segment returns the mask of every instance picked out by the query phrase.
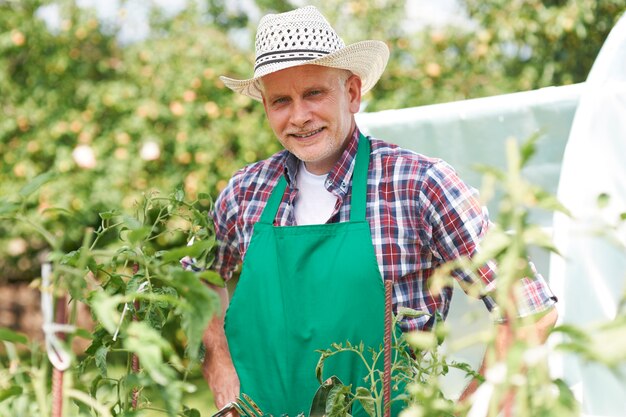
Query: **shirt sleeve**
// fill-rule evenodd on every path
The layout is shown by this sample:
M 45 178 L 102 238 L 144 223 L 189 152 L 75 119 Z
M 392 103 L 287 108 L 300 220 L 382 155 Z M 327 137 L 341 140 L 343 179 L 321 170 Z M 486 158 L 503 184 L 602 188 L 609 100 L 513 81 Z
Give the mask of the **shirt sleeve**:
M 458 176 L 452 167 L 443 161 L 439 161 L 430 167 L 422 188 L 421 207 L 430 231 L 431 240 L 430 244 L 433 255 L 443 263 L 463 257 L 473 258 L 480 249 L 480 243 L 489 228 L 490 223 L 487 209 L 481 205 L 476 190 L 466 185 Z M 522 279 L 516 295 L 518 314 L 525 317 L 548 309 L 555 303 L 556 299 L 541 274 L 536 271 L 534 265 L 530 262 L 531 276 Z M 497 282 L 497 265 L 491 259 L 474 271 L 461 268 L 455 269 L 452 274 L 466 292 L 474 294 L 471 290 L 479 289 L 477 293 L 491 312 L 498 307 L 490 294 L 495 290 Z
M 239 203 L 240 187 L 239 179 L 241 175 L 241 171 L 232 177 L 225 189 L 221 192 L 216 201 L 212 213 L 212 217 L 214 225 L 216 238 L 216 250 L 214 263 L 212 264 L 211 269 L 219 273 L 225 280 L 229 280 L 232 276 L 234 271 L 240 263 L 241 258 L 239 242 L 240 238 L 237 223 L 238 215 L 240 207 Z

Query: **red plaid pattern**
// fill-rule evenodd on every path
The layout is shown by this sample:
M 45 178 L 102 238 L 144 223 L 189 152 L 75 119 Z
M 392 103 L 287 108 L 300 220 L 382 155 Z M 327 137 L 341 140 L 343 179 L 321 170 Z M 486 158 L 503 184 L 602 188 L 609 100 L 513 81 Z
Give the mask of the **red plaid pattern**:
M 430 313 L 426 316 L 402 320 L 403 331 L 432 328 L 437 311 L 446 318 L 453 288 L 445 288 L 439 292 L 431 291 L 428 284 L 433 272 L 439 265 L 464 255 L 471 256 L 478 250 L 478 244 L 489 227 L 489 216 L 478 201 L 476 191 L 463 183 L 452 168 L 442 160 L 423 156 L 377 139 L 369 138 L 371 146 L 366 216 L 371 228 L 371 233 L 381 275 L 394 281 L 393 309 L 402 306 Z M 275 219 L 276 226 L 295 226 L 294 203 L 297 192 L 296 175 L 298 161 L 292 154 L 282 151 L 265 160 L 246 167 L 237 172 L 217 199 L 213 215 L 219 244 L 214 268 L 227 280 L 244 258 L 253 232 L 253 226 L 259 219 L 271 192 L 281 175 L 286 175 L 289 184 Z M 350 183 L 356 155 L 359 133 L 357 128 L 340 160 L 329 174 L 325 185 L 328 190 L 337 196 L 335 211 L 329 222 L 343 222 L 349 220 L 351 202 Z M 542 276 L 538 273 L 524 281 L 523 298 L 519 303 L 520 315 L 526 315 L 542 311 L 553 305 L 556 300 Z M 482 299 L 490 311 L 496 305 L 487 293 L 495 288 L 495 264 L 487 263 L 476 275 L 457 270 L 454 277 L 467 284 L 482 281 L 484 292 Z

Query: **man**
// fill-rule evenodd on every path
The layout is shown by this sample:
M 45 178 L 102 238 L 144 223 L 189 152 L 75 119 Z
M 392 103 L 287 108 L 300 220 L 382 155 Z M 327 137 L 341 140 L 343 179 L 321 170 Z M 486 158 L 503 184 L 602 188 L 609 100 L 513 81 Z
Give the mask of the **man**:
M 242 273 L 230 305 L 226 290 L 218 289 L 227 316 L 214 318 L 203 339 L 207 350 L 203 371 L 220 408 L 243 392 L 251 396 L 264 411 L 273 415 L 307 413 L 317 383 L 314 372 L 319 355 L 316 351 L 344 341 L 376 348 L 382 343 L 384 303 L 383 279 L 394 281 L 393 309 L 401 305 L 430 314 L 401 321 L 402 331 L 431 329 L 436 311 L 446 316 L 452 288 L 435 293 L 428 289 L 428 279 L 437 266 L 460 256 L 473 256 L 490 222 L 474 194 L 443 161 L 419 155 L 360 133 L 353 116 L 359 111 L 362 95 L 373 87 L 386 67 L 389 51 L 382 41 L 365 41 L 346 46 L 330 25 L 314 7 L 307 7 L 262 18 L 257 31 L 254 77 L 245 81 L 221 77 L 230 89 L 263 102 L 269 124 L 285 150 L 237 172 L 216 201 L 214 219 L 219 246 L 214 267 L 226 280 L 242 260 Z M 526 297 L 520 304 L 525 315 L 548 311 L 532 330 L 543 337 L 555 320 L 554 297 L 540 275 L 524 281 Z M 356 359 L 339 355 L 325 366 L 325 377 L 337 373 L 345 384 L 361 385 L 365 371 Z M 493 265 L 487 265 L 479 272 L 486 289 L 495 288 Z M 470 283 L 475 279 L 459 271 L 458 279 Z M 503 325 L 501 346 L 506 347 L 507 325 Z M 483 299 L 490 309 L 495 305 L 487 295 Z M 363 415 L 363 410 L 353 410 L 355 415 Z

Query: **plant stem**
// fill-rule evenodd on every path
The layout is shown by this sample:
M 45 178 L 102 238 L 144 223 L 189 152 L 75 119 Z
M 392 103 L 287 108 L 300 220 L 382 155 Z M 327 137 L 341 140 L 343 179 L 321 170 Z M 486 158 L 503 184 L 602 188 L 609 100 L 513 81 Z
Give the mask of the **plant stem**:
M 73 398 L 80 401 L 94 409 L 99 413 L 101 417 L 112 417 L 112 416 L 108 408 L 87 394 L 81 391 L 73 389 L 69 389 L 67 394 L 69 398 Z

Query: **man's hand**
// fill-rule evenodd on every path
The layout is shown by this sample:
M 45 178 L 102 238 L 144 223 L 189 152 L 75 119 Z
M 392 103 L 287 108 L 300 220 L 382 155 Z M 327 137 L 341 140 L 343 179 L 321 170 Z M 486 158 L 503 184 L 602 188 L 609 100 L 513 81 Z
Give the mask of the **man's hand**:
M 215 404 L 218 409 L 222 408 L 230 402 L 234 401 L 240 395 L 240 382 L 232 361 L 226 338 L 224 331 L 224 315 L 229 302 L 227 289 L 222 288 L 213 287 L 220 297 L 222 308 L 222 314 L 213 318 L 206 330 L 203 337 L 203 341 L 206 348 L 206 352 L 202 369 L 203 375 L 209 386 L 213 394 Z M 230 415 L 237 415 L 234 412 Z

